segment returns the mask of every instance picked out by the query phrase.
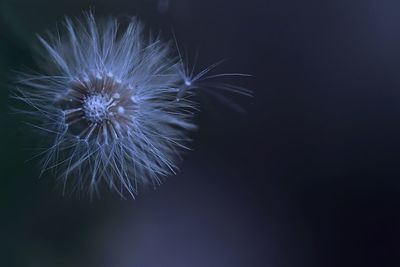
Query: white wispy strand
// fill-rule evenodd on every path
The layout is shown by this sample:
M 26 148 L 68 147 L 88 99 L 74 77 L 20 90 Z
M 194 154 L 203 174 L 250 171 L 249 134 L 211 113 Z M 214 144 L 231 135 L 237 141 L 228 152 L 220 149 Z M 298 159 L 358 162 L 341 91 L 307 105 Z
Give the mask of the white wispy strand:
M 30 121 L 26 123 L 43 133 L 46 148 L 36 156 L 42 158 L 42 172 L 51 171 L 63 183 L 63 188 L 73 192 L 94 194 L 98 195 L 103 184 L 123 196 L 128 192 L 133 198 L 136 194 L 138 186 L 149 184 L 157 185 L 161 182 L 160 178 L 175 173 L 180 155 L 190 140 L 187 136 L 187 131 L 196 129 L 196 125 L 192 123 L 193 114 L 197 109 L 196 103 L 191 100 L 193 94 L 198 88 L 215 95 L 215 89 L 251 96 L 249 91 L 241 87 L 211 81 L 216 78 L 226 76 L 248 76 L 239 73 L 212 75 L 208 74 L 219 62 L 195 74 L 196 62 L 190 69 L 176 44 L 175 54 L 170 44 L 143 32 L 143 26 L 134 19 L 122 27 L 115 18 L 109 18 L 100 22 L 96 21 L 92 13 L 87 13 L 82 20 L 66 18 L 63 26 L 64 32 L 39 39 L 46 51 L 40 61 L 40 71 L 21 74 L 18 81 L 19 86 L 15 97 L 28 105 L 31 109 L 20 111 L 30 116 Z

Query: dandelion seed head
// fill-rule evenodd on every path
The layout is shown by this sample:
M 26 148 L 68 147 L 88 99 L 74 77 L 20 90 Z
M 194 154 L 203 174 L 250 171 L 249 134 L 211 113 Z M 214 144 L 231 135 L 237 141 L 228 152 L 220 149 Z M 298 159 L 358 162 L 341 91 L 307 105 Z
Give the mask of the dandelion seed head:
M 114 17 L 97 22 L 92 13 L 88 13 L 83 19 L 66 19 L 63 31 L 46 39 L 39 37 L 45 51 L 38 71 L 22 74 L 19 80 L 19 91 L 17 98 L 25 102 L 31 108 L 23 112 L 30 114 L 33 127 L 46 133 L 45 138 L 47 147 L 41 154 L 43 172 L 50 171 L 60 180 L 65 190 L 81 193 L 99 194 L 100 188 L 105 186 L 118 192 L 123 196 L 127 192 L 133 196 L 137 193 L 137 189 L 140 185 L 151 184 L 156 185 L 160 183 L 162 177 L 175 173 L 180 156 L 190 140 L 187 136 L 188 131 L 197 128 L 192 121 L 193 114 L 196 104 L 188 95 L 178 104 L 175 99 L 181 78 L 177 70 L 177 61 L 170 44 L 145 33 L 140 22 L 134 19 L 122 27 Z
M 111 113 L 109 109 L 111 104 L 113 100 L 110 101 L 109 95 L 105 95 L 100 93 L 99 94 L 95 94 L 88 96 L 83 99 L 83 107 L 82 107 L 85 119 L 89 122 L 96 123 L 103 123 L 106 119 L 111 117 Z
M 96 138 L 97 143 L 103 144 L 108 141 L 110 135 L 114 133 L 116 137 L 126 136 L 132 125 L 131 122 L 139 111 L 137 106 L 132 99 L 134 91 L 125 84 L 116 81 L 110 73 L 105 74 L 95 73 L 97 74 L 86 75 L 85 78 L 78 78 L 70 82 L 70 89 L 66 95 L 66 98 L 57 103 L 64 112 L 67 125 L 76 125 L 72 127 L 80 137 L 86 140 L 90 138 Z M 124 125 L 127 127 L 120 127 Z
M 122 197 L 127 193 L 134 197 L 140 185 L 158 185 L 163 177 L 176 173 L 178 163 L 184 150 L 188 150 L 188 132 L 197 128 L 193 121 L 193 115 L 198 108 L 192 97 L 203 81 L 218 76 L 205 76 L 215 65 L 196 74 L 185 65 L 179 49 L 175 50 L 170 43 L 146 33 L 141 23 L 134 19 L 122 26 L 117 19 L 110 17 L 101 21 L 95 20 L 93 13 L 88 13 L 81 19 L 65 19 L 64 30 L 46 38 L 38 37 L 45 50 L 37 71 L 20 74 L 18 92 L 16 98 L 26 103 L 29 109 L 22 111 L 30 116 L 29 125 L 44 133 L 45 149 L 38 155 L 42 160 L 42 172 L 49 172 L 55 175 L 66 191 L 99 195 L 102 186 L 117 191 Z M 240 87 L 220 86 L 223 90 L 240 91 Z

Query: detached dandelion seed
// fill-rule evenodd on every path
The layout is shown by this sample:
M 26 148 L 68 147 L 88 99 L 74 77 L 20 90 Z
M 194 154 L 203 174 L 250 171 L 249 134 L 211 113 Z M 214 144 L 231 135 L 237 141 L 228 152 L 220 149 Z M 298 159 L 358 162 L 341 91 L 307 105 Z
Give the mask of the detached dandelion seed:
M 175 55 L 170 43 L 164 42 L 159 38 L 146 37 L 141 24 L 133 18 L 124 28 L 113 17 L 102 21 L 96 21 L 92 13 L 87 13 L 83 20 L 67 18 L 64 23 L 65 33 L 51 36 L 48 40 L 38 37 L 46 51 L 42 63 L 42 67 L 39 73 L 33 72 L 21 74 L 18 81 L 20 85 L 15 97 L 28 105 L 30 109 L 23 112 L 28 114 L 31 120 L 28 124 L 45 133 L 45 138 L 48 142 L 47 148 L 39 155 L 42 159 L 42 172 L 52 171 L 63 184 L 63 188 L 80 193 L 99 194 L 102 186 L 106 186 L 124 196 L 126 192 L 135 197 L 139 185 L 160 184 L 160 178 L 175 173 L 182 150 L 187 149 L 188 131 L 196 129 L 196 125 L 191 121 L 198 105 L 191 99 L 195 89 L 201 85 L 197 82 L 203 80 L 210 67 L 196 75 L 186 72 L 181 54 Z

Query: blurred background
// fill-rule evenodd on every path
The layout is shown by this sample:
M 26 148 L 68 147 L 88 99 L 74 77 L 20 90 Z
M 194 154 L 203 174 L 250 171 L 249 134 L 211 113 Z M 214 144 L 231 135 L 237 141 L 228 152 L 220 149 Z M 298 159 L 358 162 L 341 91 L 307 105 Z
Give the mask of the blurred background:
M 56 267 L 156 267 L 214 267 L 381 266 L 400 266 L 400 68 L 400 2 L 393 0 L 313 1 L 277 0 L 100 0 L 96 1 L 78 0 L 0 0 L 0 235 L 0 266 Z M 137 16 L 154 31 L 161 30 L 168 39 L 173 29 L 181 45 L 193 55 L 199 50 L 199 65 L 204 67 L 224 58 L 230 59 L 215 71 L 251 73 L 252 78 L 236 79 L 229 82 L 253 89 L 254 99 L 234 98 L 248 113 L 242 114 L 231 110 L 218 101 L 203 99 L 203 111 L 197 117 L 201 129 L 193 134 L 195 150 L 186 155 L 179 174 L 168 178 L 164 184 L 155 190 L 142 190 L 136 200 L 122 200 L 113 194 L 104 193 L 100 200 L 63 196 L 49 175 L 38 180 L 39 170 L 34 161 L 26 161 L 33 156 L 34 141 L 21 125 L 21 118 L 10 111 L 9 82 L 14 70 L 35 66 L 31 51 L 38 45 L 35 34 L 55 29 L 65 16 L 79 15 L 90 7 L 94 8 L 97 15 Z

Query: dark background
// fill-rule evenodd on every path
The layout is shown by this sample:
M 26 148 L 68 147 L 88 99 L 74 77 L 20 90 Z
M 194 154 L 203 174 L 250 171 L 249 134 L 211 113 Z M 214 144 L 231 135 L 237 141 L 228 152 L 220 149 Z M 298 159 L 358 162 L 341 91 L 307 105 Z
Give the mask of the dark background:
M 0 74 L 2 87 L 0 100 L 0 266 L 24 266 L 165 267 L 231 267 L 364 266 L 400 266 L 400 123 L 400 2 L 393 0 L 280 1 L 264 0 L 170 0 L 56 1 L 0 0 Z M 248 113 L 240 114 L 211 99 L 205 99 L 198 120 L 201 129 L 195 134 L 194 150 L 187 155 L 178 176 L 168 178 L 157 190 L 143 190 L 136 200 L 121 200 L 106 191 L 100 200 L 62 196 L 51 177 L 37 178 L 39 171 L 34 161 L 25 162 L 33 155 L 34 142 L 20 125 L 21 118 L 10 112 L 9 81 L 12 71 L 34 65 L 30 49 L 38 45 L 34 35 L 52 28 L 66 16 L 79 15 L 90 7 L 95 7 L 97 15 L 137 15 L 154 31 L 161 29 L 168 39 L 173 28 L 179 42 L 191 52 L 200 51 L 200 66 L 206 66 L 224 58 L 230 59 L 215 72 L 248 72 L 254 77 L 229 81 L 254 90 L 254 99 L 234 98 Z

